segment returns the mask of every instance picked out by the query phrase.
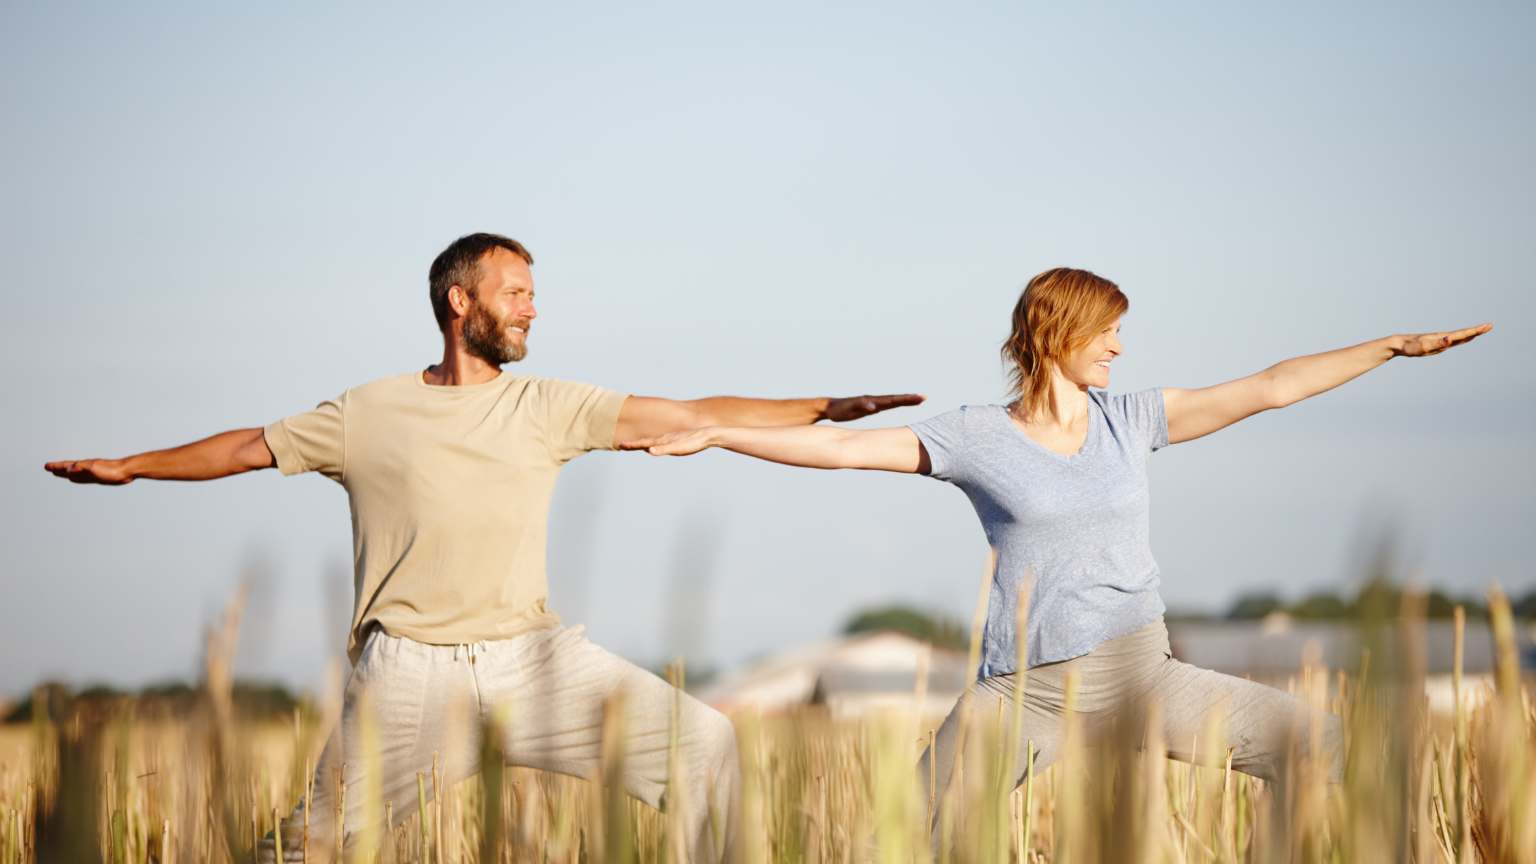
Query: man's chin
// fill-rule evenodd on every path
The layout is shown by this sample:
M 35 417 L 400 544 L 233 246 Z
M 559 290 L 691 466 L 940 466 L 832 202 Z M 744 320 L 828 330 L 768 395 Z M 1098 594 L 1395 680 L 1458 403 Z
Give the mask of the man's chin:
M 498 367 L 508 363 L 514 363 L 523 360 L 527 354 L 527 346 L 506 344 L 498 346 L 498 350 L 482 350 L 477 346 L 470 344 L 465 346 L 468 352 L 478 357 L 489 364 Z

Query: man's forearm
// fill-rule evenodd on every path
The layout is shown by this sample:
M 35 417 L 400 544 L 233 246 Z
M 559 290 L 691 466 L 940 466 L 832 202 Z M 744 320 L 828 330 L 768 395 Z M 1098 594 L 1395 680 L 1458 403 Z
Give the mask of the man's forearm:
M 137 454 L 120 461 L 131 478 L 144 479 L 198 481 L 214 479 L 273 466 L 273 457 L 265 442 L 262 428 L 250 428 L 225 432 L 179 447 Z
M 719 396 L 695 400 L 691 404 L 699 414 L 700 426 L 743 427 L 788 426 L 811 424 L 827 418 L 826 409 L 831 400 L 825 397 L 777 400 Z

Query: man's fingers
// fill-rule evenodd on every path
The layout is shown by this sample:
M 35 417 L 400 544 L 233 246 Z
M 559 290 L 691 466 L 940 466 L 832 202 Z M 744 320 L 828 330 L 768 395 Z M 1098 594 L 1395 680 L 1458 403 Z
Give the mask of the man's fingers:
M 900 407 L 906 407 L 920 404 L 927 398 L 918 394 L 886 394 L 882 395 L 869 395 L 858 397 L 854 400 L 859 410 L 868 413 L 875 413 Z
M 913 406 L 923 403 L 926 397 L 919 394 L 890 394 L 871 397 L 877 404 L 880 410 L 892 408 Z
M 74 480 L 78 474 L 81 462 L 77 460 L 71 461 L 56 461 L 45 463 L 45 469 L 56 476 Z
M 623 451 L 648 450 L 655 445 L 658 439 L 654 437 L 633 440 L 619 443 L 618 449 Z

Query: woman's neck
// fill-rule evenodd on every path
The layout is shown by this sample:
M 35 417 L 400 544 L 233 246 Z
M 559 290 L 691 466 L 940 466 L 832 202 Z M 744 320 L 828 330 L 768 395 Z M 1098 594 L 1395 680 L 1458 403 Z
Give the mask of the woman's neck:
M 1050 402 L 1028 416 L 1024 416 L 1021 403 L 1015 411 L 1025 423 L 1032 426 L 1045 425 L 1054 426 L 1067 430 L 1080 427 L 1087 416 L 1089 398 L 1086 386 L 1079 385 L 1054 372 Z

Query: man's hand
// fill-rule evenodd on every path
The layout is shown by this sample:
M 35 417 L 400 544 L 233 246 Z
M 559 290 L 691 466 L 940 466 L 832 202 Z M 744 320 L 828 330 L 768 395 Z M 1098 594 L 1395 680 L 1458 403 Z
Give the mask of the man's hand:
M 1494 328 L 1492 322 L 1473 327 L 1465 328 L 1453 331 L 1399 336 L 1392 347 L 1394 356 L 1418 357 L 1435 355 L 1455 346 L 1466 343 Z
M 870 395 L 833 399 L 829 400 L 824 413 L 825 419 L 837 422 L 847 422 L 895 408 L 919 405 L 925 401 L 925 396 L 914 394 L 900 394 L 898 395 Z
M 53 474 L 75 483 L 109 485 L 124 485 L 131 482 L 135 478 L 126 468 L 126 460 L 112 459 L 87 459 L 70 461 L 57 461 L 46 463 L 44 468 Z

